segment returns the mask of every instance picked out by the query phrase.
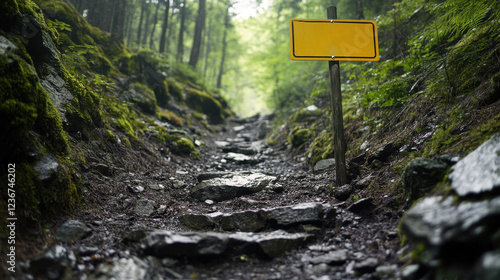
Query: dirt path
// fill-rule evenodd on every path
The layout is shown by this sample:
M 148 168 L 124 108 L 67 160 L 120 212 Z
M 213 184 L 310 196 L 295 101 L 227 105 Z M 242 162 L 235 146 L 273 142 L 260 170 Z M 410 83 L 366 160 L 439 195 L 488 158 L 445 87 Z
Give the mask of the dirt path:
M 389 209 L 375 205 L 371 199 L 361 199 L 353 204 L 337 200 L 332 194 L 333 170 L 315 174 L 288 154 L 285 149 L 269 148 L 263 139 L 268 122 L 265 117 L 231 121 L 214 136 L 205 138 L 201 161 L 194 161 L 170 155 L 136 170 L 113 167 L 113 172 L 107 177 L 93 171 L 83 175 L 86 186 L 86 199 L 92 207 L 71 218 L 84 224 L 88 229 L 83 238 L 70 242 L 60 242 L 61 258 L 39 257 L 38 260 L 51 259 L 52 268 L 42 261 L 32 262 L 30 270 L 43 276 L 49 271 L 62 277 L 65 273 L 77 279 L 358 279 L 393 279 L 401 276 L 398 260 L 399 240 L 396 230 L 399 214 Z

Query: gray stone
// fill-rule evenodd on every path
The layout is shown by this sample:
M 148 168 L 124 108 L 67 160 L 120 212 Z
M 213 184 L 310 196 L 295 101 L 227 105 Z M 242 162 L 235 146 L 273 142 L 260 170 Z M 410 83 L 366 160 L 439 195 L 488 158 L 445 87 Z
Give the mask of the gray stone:
M 129 258 L 131 259 L 122 258 L 117 261 L 113 263 L 109 264 L 104 263 L 99 265 L 94 274 L 87 279 L 91 280 L 106 280 L 110 279 L 117 280 L 142 279 L 146 279 L 148 268 L 147 263 L 135 257 Z
M 240 164 L 257 164 L 263 161 L 262 160 L 262 159 L 257 158 L 248 156 L 248 155 L 240 153 L 229 152 L 224 158 L 226 160 L 230 162 L 232 162 Z
M 40 78 L 40 82 L 43 87 L 49 94 L 51 100 L 58 111 L 63 121 L 66 121 L 65 113 L 66 113 L 65 105 L 72 101 L 74 97 L 71 92 L 67 89 L 65 81 L 60 77 L 55 69 L 51 67 L 48 67 L 50 74 L 49 74 L 41 79 Z
M 71 270 L 71 268 L 75 266 L 76 262 L 76 257 L 73 252 L 59 245 L 55 245 L 42 255 L 37 257 L 30 262 L 30 271 L 36 276 L 41 278 L 52 279 L 60 279 L 64 277 L 66 272 Z M 65 275 L 70 279 L 69 275 Z
M 260 173 L 252 173 L 250 174 L 232 174 L 225 176 L 202 181 L 195 186 L 191 192 L 191 196 L 202 201 L 209 199 L 218 202 L 254 193 L 260 191 L 277 177 L 265 175 Z
M 150 189 L 160 191 L 165 189 L 165 186 L 161 184 L 153 183 L 149 185 L 149 187 Z
M 138 201 L 137 202 L 134 211 L 136 215 L 145 217 L 149 216 L 155 212 L 156 203 L 154 201 L 147 199 L 142 199 Z
M 437 160 L 425 158 L 416 158 L 409 163 L 404 172 L 403 179 L 404 188 L 407 195 L 409 195 L 412 200 L 422 197 L 429 193 L 436 185 L 438 183 L 442 181 L 449 167 L 446 163 Z
M 495 232 L 500 226 L 496 221 L 500 218 L 500 196 L 489 201 L 469 202 L 463 202 L 457 205 L 451 197 L 445 199 L 439 196 L 425 198 L 408 211 L 402 221 L 402 229 L 411 239 L 424 242 L 432 247 L 439 249 L 445 244 L 476 243 L 474 246 L 478 247 L 488 241 L 484 236 L 486 231 Z
M 349 185 L 345 185 L 335 190 L 334 194 L 335 198 L 336 198 L 341 201 L 344 201 L 348 199 L 353 191 L 352 187 Z
M 481 256 L 481 257 L 474 267 L 473 273 L 470 279 L 479 280 L 495 280 L 500 279 L 500 251 L 493 251 L 491 252 L 487 252 Z
M 68 220 L 56 231 L 55 236 L 59 241 L 66 242 L 71 242 L 76 241 L 81 239 L 92 231 L 91 229 L 84 224 L 79 221 L 75 220 Z
M 180 216 L 179 220 L 184 225 L 190 228 L 198 230 L 206 228 L 220 228 L 226 231 L 240 231 L 253 232 L 265 229 L 275 229 L 286 228 L 294 225 L 311 223 L 318 224 L 322 224 L 331 222 L 335 215 L 335 209 L 326 204 L 314 203 L 303 203 L 297 205 L 246 211 L 226 214 L 218 212 L 207 214 L 187 214 Z
M 315 165 L 313 169 L 314 173 L 316 173 L 328 170 L 329 169 L 333 169 L 335 165 L 335 159 L 331 158 L 333 159 L 326 159 L 318 161 Z
M 378 267 L 377 267 L 375 271 L 376 271 L 376 276 L 381 279 L 389 279 L 387 278 L 393 279 L 398 267 L 397 265 L 383 265 Z
M 453 166 L 452 171 L 449 176 L 453 190 L 460 196 L 465 196 L 471 194 L 477 194 L 500 189 L 500 133 L 498 133 Z
M 314 236 L 307 234 L 296 233 L 294 234 L 285 232 L 281 230 L 267 233 L 248 233 L 240 232 L 229 234 L 225 233 L 201 232 L 177 232 L 157 230 L 148 234 L 141 244 L 141 248 L 146 255 L 150 255 L 161 258 L 168 257 L 196 257 L 219 256 L 230 254 L 252 254 L 269 258 L 276 257 L 289 250 L 294 249 L 302 245 L 311 240 Z
M 97 171 L 103 175 L 108 177 L 112 176 L 114 172 L 113 168 L 105 164 L 99 163 L 97 164 L 92 165 L 92 169 L 96 170 Z
M 17 51 L 17 46 L 5 37 L 1 35 L 0 36 L 0 55 L 2 55 L 6 53 L 11 53 Z
M 144 191 L 145 189 L 145 188 L 139 185 L 131 186 L 129 184 L 128 189 L 129 191 L 133 193 L 140 193 Z
M 38 174 L 39 179 L 43 181 L 51 179 L 52 177 L 56 175 L 59 164 L 56 160 L 52 155 L 48 155 L 46 156 L 45 156 L 39 161 L 35 164 L 34 169 L 39 175 Z
M 367 259 L 355 264 L 354 266 L 354 270 L 357 272 L 362 274 L 374 272 L 379 264 L 379 261 L 375 258 L 369 258 Z
M 375 208 L 375 206 L 371 197 L 367 198 L 359 199 L 346 209 L 354 213 L 359 214 L 365 213 L 369 212 Z
M 315 257 L 308 257 L 302 258 L 302 261 L 314 264 L 318 264 L 323 263 L 331 265 L 341 265 L 345 263 L 348 259 L 347 250 L 336 250 L 338 251 L 333 251 L 323 255 Z

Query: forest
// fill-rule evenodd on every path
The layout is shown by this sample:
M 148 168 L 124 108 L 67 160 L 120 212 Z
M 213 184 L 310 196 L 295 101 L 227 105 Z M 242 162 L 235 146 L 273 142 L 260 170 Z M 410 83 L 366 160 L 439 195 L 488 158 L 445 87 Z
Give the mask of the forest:
M 1 0 L 0 5 L 0 220 L 0 279 L 464 279 L 500 279 L 500 31 L 500 2 L 493 0 L 49 0 Z M 339 61 L 340 85 L 331 80 L 328 61 L 291 61 L 290 19 L 325 19 L 330 6 L 335 6 L 338 20 L 375 20 L 378 32 L 379 61 Z M 332 87 L 340 87 L 347 184 L 339 184 L 337 139 Z

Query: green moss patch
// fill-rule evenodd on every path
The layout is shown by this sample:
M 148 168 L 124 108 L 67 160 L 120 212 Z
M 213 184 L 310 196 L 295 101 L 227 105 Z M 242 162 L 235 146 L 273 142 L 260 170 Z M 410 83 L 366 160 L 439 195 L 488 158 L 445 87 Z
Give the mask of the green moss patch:
M 186 94 L 186 104 L 193 109 L 199 112 L 206 114 L 211 122 L 216 123 L 220 123 L 224 120 L 223 109 L 221 103 L 213 97 L 206 93 L 207 92 L 202 91 L 192 88 L 187 87 L 185 90 Z

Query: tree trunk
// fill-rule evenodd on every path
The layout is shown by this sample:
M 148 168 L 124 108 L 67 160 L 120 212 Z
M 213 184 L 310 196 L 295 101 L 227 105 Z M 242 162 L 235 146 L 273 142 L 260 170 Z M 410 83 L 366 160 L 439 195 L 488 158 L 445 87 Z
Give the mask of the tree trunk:
M 126 7 L 127 1 L 117 0 L 115 0 L 114 7 L 114 16 L 112 21 L 111 38 L 116 41 L 118 42 L 122 42 L 123 41 L 124 31 L 125 17 Z
M 229 27 L 229 6 L 226 11 L 225 20 L 225 27 L 223 35 L 222 55 L 220 64 L 218 77 L 217 79 L 217 83 L 216 87 L 220 89 L 221 87 L 222 89 L 222 78 L 224 70 L 224 65 L 226 53 L 227 43 L 227 31 Z
M 165 0 L 165 4 L 166 6 L 164 14 L 164 18 L 162 26 L 160 41 L 159 48 L 159 52 L 165 52 L 166 37 L 166 33 L 168 25 L 169 18 L 170 0 Z
M 144 35 L 142 41 L 142 45 L 145 46 L 147 45 L 147 38 L 149 33 L 150 19 L 150 13 L 151 15 L 150 6 L 152 2 L 151 0 L 147 3 L 145 12 L 146 14 L 144 25 Z
M 181 17 L 179 34 L 177 48 L 177 61 L 178 61 L 182 62 L 184 54 L 184 29 L 186 13 L 186 0 L 184 0 L 181 9 Z
M 206 78 L 208 67 L 208 60 L 210 55 L 211 49 L 210 39 L 212 22 L 212 17 L 209 17 L 209 19 L 205 34 L 205 49 L 204 62 L 203 77 Z M 209 9 L 208 14 L 212 14 L 211 13 L 213 7 L 213 4 L 211 4 Z
M 191 51 L 190 57 L 189 64 L 194 70 L 194 67 L 195 69 L 198 62 L 202 41 L 202 32 L 204 28 L 206 15 L 206 1 L 204 0 L 199 0 L 199 4 L 198 15 L 195 27 L 195 32 L 193 41 L 193 45 Z
M 140 45 L 142 32 L 142 27 L 144 16 L 144 15 L 146 4 L 145 0 L 142 0 L 141 10 L 139 22 L 137 37 L 136 43 L 138 44 L 136 45 Z
M 364 20 L 364 14 L 363 1 L 361 0 L 356 0 L 356 8 L 357 18 L 361 20 Z
M 156 5 L 154 18 L 153 21 L 153 25 L 152 30 L 150 36 L 150 40 L 149 45 L 150 49 L 154 49 L 154 35 L 156 28 L 158 17 L 158 13 L 160 4 L 159 1 Z

